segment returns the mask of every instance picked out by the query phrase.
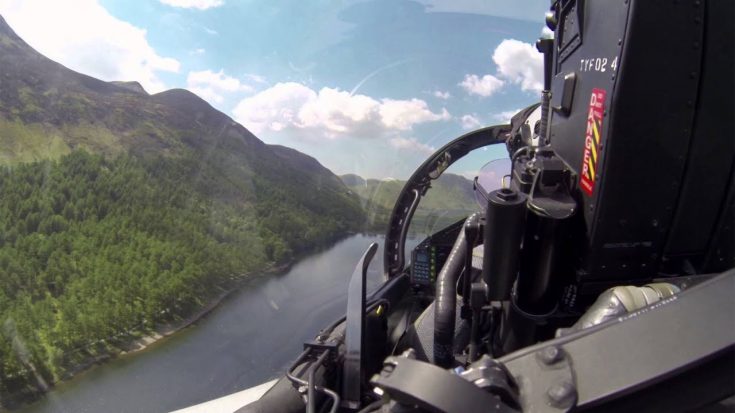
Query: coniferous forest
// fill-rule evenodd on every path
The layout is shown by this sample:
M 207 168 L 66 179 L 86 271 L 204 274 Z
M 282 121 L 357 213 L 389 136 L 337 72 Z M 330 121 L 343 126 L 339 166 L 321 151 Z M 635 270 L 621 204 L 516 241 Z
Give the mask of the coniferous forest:
M 248 188 L 233 192 L 231 185 L 222 186 L 223 179 L 208 179 L 218 172 L 192 156 L 144 158 L 122 155 L 110 159 L 78 150 L 58 159 L 0 167 L 0 312 L 4 321 L 0 329 L 0 397 L 33 393 L 51 383 L 72 374 L 81 365 L 117 352 L 135 336 L 151 331 L 155 326 L 185 317 L 205 305 L 215 290 L 250 271 L 264 269 L 269 263 L 286 261 L 294 254 L 324 242 L 359 226 L 362 212 L 358 201 L 343 194 L 307 195 L 313 186 L 298 181 L 298 177 L 285 177 L 277 187 L 253 175 Z

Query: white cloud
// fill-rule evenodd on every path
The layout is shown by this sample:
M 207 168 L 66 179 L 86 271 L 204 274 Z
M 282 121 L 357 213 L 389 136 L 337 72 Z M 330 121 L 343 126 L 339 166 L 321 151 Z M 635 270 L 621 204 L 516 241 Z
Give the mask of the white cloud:
M 201 10 L 204 10 L 221 6 L 224 4 L 224 0 L 158 0 L 162 3 L 173 7 L 184 8 L 193 8 Z
M 470 114 L 467 114 L 462 116 L 460 120 L 462 128 L 466 130 L 474 129 L 480 126 L 481 124 L 480 120 L 475 116 Z
M 485 75 L 481 77 L 474 74 L 466 74 L 464 80 L 458 85 L 466 90 L 469 94 L 473 94 L 485 97 L 491 96 L 495 92 L 503 86 L 504 82 L 500 79 L 492 75 Z
M 445 100 L 449 99 L 451 96 L 451 94 L 447 91 L 445 91 L 435 90 L 432 94 L 434 97 Z
M 34 48 L 46 56 L 74 70 L 108 81 L 114 80 L 139 81 L 146 90 L 154 93 L 163 90 L 165 86 L 158 76 L 158 72 L 178 72 L 180 64 L 177 60 L 159 55 L 147 41 L 145 30 L 113 17 L 95 0 L 77 0 L 71 8 L 67 2 L 38 0 L 0 0 L 0 12 L 17 33 Z
M 533 45 L 513 39 L 505 39 L 494 50 L 492 58 L 497 67 L 496 75 L 487 74 L 481 77 L 475 74 L 467 74 L 460 84 L 468 93 L 486 97 L 491 95 L 508 83 L 519 85 L 523 91 L 541 92 L 543 85 L 543 57 Z
M 301 107 L 310 101 L 316 99 L 316 93 L 306 86 L 296 83 L 280 83 L 253 96 L 240 101 L 233 111 L 236 120 L 254 132 L 258 133 L 266 130 L 279 131 L 289 125 L 299 125 L 298 113 Z
M 511 110 L 505 111 L 492 115 L 492 118 L 497 121 L 500 122 L 506 123 L 510 123 L 511 118 L 515 115 L 521 110 L 519 109 L 514 109 L 516 110 Z
M 541 37 L 543 38 L 552 39 L 554 38 L 554 31 L 553 31 L 546 26 L 543 26 L 541 33 Z
M 207 34 L 212 35 L 217 35 L 219 34 L 218 31 L 215 30 L 207 27 L 203 27 L 203 29 Z
M 253 87 L 240 81 L 239 79 L 226 75 L 223 70 L 216 72 L 208 70 L 202 71 L 193 71 L 188 73 L 187 80 L 187 87 L 189 90 L 210 102 L 221 103 L 224 101 L 224 94 L 239 92 L 250 93 L 254 91 Z
M 396 149 L 401 150 L 416 152 L 429 155 L 435 152 L 436 149 L 433 147 L 418 141 L 417 139 L 413 138 L 394 137 L 389 139 L 390 146 Z
M 244 76 L 249 80 L 253 82 L 262 84 L 267 82 L 266 78 L 262 76 L 254 74 L 245 74 Z
M 198 48 L 188 52 L 192 55 L 202 55 L 206 53 L 206 50 L 203 48 Z
M 541 91 L 543 87 L 543 56 L 536 49 L 533 45 L 513 39 L 504 39 L 495 50 L 492 58 L 498 68 L 498 76 L 511 82 L 520 85 L 522 90 L 527 91 Z
M 379 107 L 379 112 L 382 122 L 387 128 L 400 130 L 404 131 L 409 130 L 416 124 L 441 120 L 448 120 L 452 117 L 444 107 L 440 113 L 432 112 L 425 101 L 414 98 L 410 100 L 401 100 L 383 99 L 382 103 Z
M 400 132 L 410 131 L 416 124 L 451 119 L 450 115 L 445 108 L 438 112 L 431 111 L 425 101 L 418 99 L 403 100 L 385 99 L 380 100 L 364 95 L 354 94 L 338 89 L 325 87 L 317 92 L 300 83 L 288 82 L 277 84 L 241 101 L 233 111 L 234 117 L 242 124 L 256 133 L 267 131 L 278 132 L 286 129 L 299 130 L 299 137 L 324 138 L 333 139 L 348 136 L 360 138 L 396 138 Z

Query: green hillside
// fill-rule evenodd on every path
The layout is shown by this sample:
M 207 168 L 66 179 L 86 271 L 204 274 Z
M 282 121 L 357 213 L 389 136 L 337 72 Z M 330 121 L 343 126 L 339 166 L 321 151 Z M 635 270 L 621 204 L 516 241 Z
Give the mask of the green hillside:
M 42 56 L 17 37 L 0 16 L 0 286 L 0 407 L 45 390 L 47 386 L 98 360 L 118 353 L 132 339 L 161 325 L 189 317 L 243 275 L 291 259 L 295 255 L 364 226 L 364 215 L 359 198 L 317 160 L 289 148 L 264 144 L 249 131 L 190 92 L 178 88 L 150 96 L 137 82 L 104 82 L 70 70 Z
M 461 176 L 445 172 L 438 180 L 432 182 L 432 187 L 422 199 L 414 216 L 411 227 L 412 231 L 424 233 L 431 232 L 467 215 L 478 208 L 474 197 L 472 181 Z M 381 231 L 387 229 L 387 222 L 396 200 L 406 181 L 392 179 L 388 180 L 365 179 L 353 174 L 339 176 L 347 187 L 359 196 L 368 216 L 368 224 L 371 229 Z

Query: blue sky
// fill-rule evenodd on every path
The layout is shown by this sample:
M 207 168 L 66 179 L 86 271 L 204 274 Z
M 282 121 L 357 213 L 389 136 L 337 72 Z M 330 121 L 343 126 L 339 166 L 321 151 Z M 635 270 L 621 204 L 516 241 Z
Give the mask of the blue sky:
M 92 0 L 0 0 L 0 12 L 21 37 L 41 52 L 75 70 L 106 80 L 139 80 L 150 93 L 176 87 L 188 88 L 251 130 L 264 141 L 293 147 L 313 156 L 336 173 L 356 173 L 370 178 L 406 178 L 433 150 L 470 129 L 506 121 L 510 113 L 538 100 L 541 77 L 541 58 L 531 46 L 540 35 L 548 0 L 504 1 L 455 0 L 451 1 L 420 0 L 312 1 L 158 0 L 140 1 Z M 499 147 L 478 153 L 453 168 L 454 172 L 470 175 L 487 161 L 505 154 Z

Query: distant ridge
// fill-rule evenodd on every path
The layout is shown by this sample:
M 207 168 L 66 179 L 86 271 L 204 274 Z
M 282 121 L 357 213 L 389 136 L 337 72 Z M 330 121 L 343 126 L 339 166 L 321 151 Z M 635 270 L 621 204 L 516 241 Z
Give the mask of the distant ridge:
M 472 181 L 462 176 L 445 172 L 438 180 L 432 182 L 432 188 L 418 207 L 423 209 L 472 210 L 477 207 L 473 191 Z M 392 178 L 386 179 L 365 179 L 355 174 L 346 174 L 339 177 L 345 185 L 360 196 L 363 201 L 391 210 L 401 190 L 405 184 L 405 181 Z
M 135 81 L 113 81 L 112 84 L 125 88 L 134 92 L 140 93 L 143 94 L 148 95 L 148 94 L 139 82 Z
M 340 178 L 345 184 L 346 185 L 350 187 L 357 186 L 361 186 L 366 184 L 366 180 L 359 176 L 360 175 L 352 174 L 344 174 L 346 175 L 341 175 Z

